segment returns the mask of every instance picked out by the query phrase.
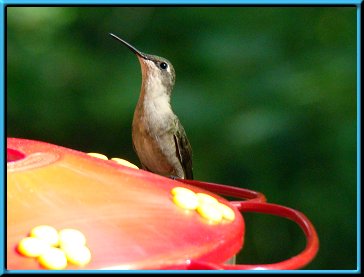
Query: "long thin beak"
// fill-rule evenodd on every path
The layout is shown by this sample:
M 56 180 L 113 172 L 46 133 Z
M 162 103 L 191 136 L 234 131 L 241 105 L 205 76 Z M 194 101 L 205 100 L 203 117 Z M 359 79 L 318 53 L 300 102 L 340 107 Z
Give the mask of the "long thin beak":
M 127 42 L 123 40 L 117 36 L 111 33 L 109 33 L 110 35 L 116 39 L 121 42 L 125 45 L 133 52 L 140 57 L 144 59 L 148 59 L 148 58 L 145 54 L 141 52 L 133 46 Z

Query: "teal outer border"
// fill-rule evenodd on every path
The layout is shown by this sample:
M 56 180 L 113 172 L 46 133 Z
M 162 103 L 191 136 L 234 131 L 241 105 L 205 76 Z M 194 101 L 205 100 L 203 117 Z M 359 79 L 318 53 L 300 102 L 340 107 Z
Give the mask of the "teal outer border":
M 361 200 L 360 196 L 361 190 L 360 186 L 361 182 L 360 152 L 361 148 L 361 107 L 360 102 L 361 82 L 360 78 L 361 68 L 360 64 L 361 52 L 361 31 L 360 27 L 361 17 L 361 0 L 300 0 L 296 1 L 288 0 L 227 0 L 223 1 L 203 0 L 193 0 L 155 1 L 151 0 L 147 1 L 133 0 L 126 1 L 108 0 L 40 0 L 36 1 L 26 0 L 8 0 L 0 1 L 0 55 L 1 71 L 0 80 L 0 110 L 3 115 L 0 121 L 0 144 L 4 147 L 4 151 L 0 151 L 0 166 L 4 166 L 1 171 L 0 186 L 0 212 L 0 276 L 4 274 L 23 273 L 37 274 L 50 273 L 54 274 L 65 273 L 86 273 L 90 274 L 95 273 L 154 273 L 162 274 L 179 273 L 230 273 L 234 274 L 249 273 L 261 274 L 263 271 L 229 271 L 215 271 L 211 270 L 207 271 L 201 270 L 182 271 L 166 270 L 161 271 L 155 270 L 110 271 L 98 270 L 65 270 L 61 271 L 15 270 L 7 271 L 5 268 L 5 207 L 5 130 L 5 69 L 5 30 L 6 26 L 5 17 L 5 9 L 7 5 L 65 5 L 69 4 L 78 5 L 120 5 L 124 4 L 133 5 L 161 5 L 165 4 L 174 5 L 253 5 L 257 6 L 262 5 L 357 5 L 357 270 L 310 270 L 264 271 L 264 273 L 278 273 L 282 274 L 301 273 L 361 273 Z

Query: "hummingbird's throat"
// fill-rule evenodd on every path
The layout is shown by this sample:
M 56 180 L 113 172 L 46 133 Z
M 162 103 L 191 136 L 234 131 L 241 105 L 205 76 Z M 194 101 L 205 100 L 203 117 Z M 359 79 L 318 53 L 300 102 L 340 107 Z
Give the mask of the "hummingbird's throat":
M 139 101 L 141 102 L 140 104 L 142 105 L 145 112 L 147 118 L 152 121 L 151 124 L 162 123 L 165 119 L 170 117 L 173 113 L 170 103 L 170 94 L 167 89 L 162 83 L 160 79 L 153 75 L 153 71 L 149 71 L 147 76 L 143 77 L 141 92 Z
M 143 74 L 142 81 L 142 94 L 144 94 L 143 98 L 148 101 L 152 101 L 156 100 L 165 102 L 170 103 L 171 90 L 171 86 L 168 82 L 164 81 L 163 76 L 161 76 L 159 69 L 155 67 L 154 61 L 142 60 L 141 62 L 142 76 Z

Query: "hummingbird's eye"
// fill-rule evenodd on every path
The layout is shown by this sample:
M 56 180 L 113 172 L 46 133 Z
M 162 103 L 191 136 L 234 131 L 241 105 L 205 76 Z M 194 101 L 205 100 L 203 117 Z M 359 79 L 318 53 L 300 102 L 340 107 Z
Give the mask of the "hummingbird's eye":
M 164 62 L 160 63 L 160 68 L 162 69 L 166 69 L 168 66 L 168 64 Z

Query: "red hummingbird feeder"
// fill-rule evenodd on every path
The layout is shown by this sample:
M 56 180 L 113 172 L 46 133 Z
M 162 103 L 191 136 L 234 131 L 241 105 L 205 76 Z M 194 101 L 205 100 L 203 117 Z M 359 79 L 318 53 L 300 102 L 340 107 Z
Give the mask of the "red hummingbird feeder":
M 264 194 L 250 190 L 194 180 L 171 179 L 145 171 L 124 166 L 110 160 L 97 159 L 82 152 L 43 142 L 13 138 L 7 138 L 7 270 L 24 270 L 45 269 L 39 259 L 25 256 L 19 250 L 19 243 L 25 237 L 29 236 L 30 230 L 36 226 L 48 225 L 57 230 L 68 228 L 79 230 L 84 236 L 91 255 L 89 260 L 81 266 L 76 263 L 67 263 L 63 269 L 130 269 L 134 270 L 147 269 L 215 269 L 244 270 L 261 269 L 266 270 L 289 269 L 299 269 L 308 264 L 316 255 L 319 245 L 317 234 L 314 227 L 304 214 L 288 207 L 267 203 Z M 227 264 L 228 260 L 242 250 L 244 241 L 245 225 L 242 212 L 254 212 L 270 214 L 290 219 L 299 225 L 306 238 L 306 247 L 298 255 L 277 263 L 249 265 Z M 231 213 L 226 217 L 219 217 L 218 221 L 210 220 L 202 211 L 201 201 L 196 208 L 184 208 L 176 204 L 173 193 L 174 189 L 181 187 L 195 195 L 206 195 Z M 242 200 L 228 201 L 222 196 L 228 196 Z

